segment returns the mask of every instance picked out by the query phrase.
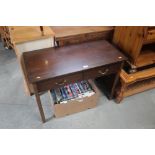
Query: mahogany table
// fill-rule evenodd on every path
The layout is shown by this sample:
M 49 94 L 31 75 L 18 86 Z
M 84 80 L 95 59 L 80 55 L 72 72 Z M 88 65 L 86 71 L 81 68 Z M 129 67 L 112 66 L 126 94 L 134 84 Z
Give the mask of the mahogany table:
M 110 98 L 112 98 L 114 94 L 115 87 L 118 80 L 120 70 L 121 70 L 123 62 L 127 59 L 121 52 L 108 42 L 104 40 L 98 40 L 100 41 L 95 41 L 68 46 L 51 48 L 38 50 L 37 51 L 27 52 L 23 53 L 23 59 L 24 69 L 25 75 L 29 83 L 33 84 L 34 91 L 34 95 L 35 95 L 39 110 L 41 116 L 42 122 L 45 122 L 46 120 L 40 98 L 40 93 L 55 88 L 71 83 L 72 83 L 86 79 L 94 79 L 94 78 L 116 73 L 116 74 L 110 94 Z

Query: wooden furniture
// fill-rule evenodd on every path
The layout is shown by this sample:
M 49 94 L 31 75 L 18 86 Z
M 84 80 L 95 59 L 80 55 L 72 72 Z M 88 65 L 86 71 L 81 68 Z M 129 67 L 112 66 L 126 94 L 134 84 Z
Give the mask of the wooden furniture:
M 113 40 L 114 44 L 122 50 L 129 58 L 128 64 L 124 66 L 120 74 L 120 88 L 117 90 L 116 95 L 116 100 L 119 104 L 121 102 L 123 98 L 152 88 L 155 88 L 155 36 L 155 27 L 133 26 L 123 26 L 119 27 L 115 27 L 115 31 Z M 126 67 L 128 68 L 126 71 Z
M 10 49 L 8 48 L 13 48 L 12 38 L 11 37 L 10 28 L 7 26 L 1 26 L 1 39 L 4 46 L 4 47 Z
M 151 68 L 136 72 L 136 73 L 129 74 L 124 70 L 122 68 L 120 75 L 120 80 L 121 84 L 119 90 L 115 93 L 117 93 L 116 98 L 116 102 L 119 103 L 124 99 L 122 98 L 129 96 L 145 91 L 150 89 L 155 88 L 155 67 L 153 67 Z
M 40 113 L 42 121 L 45 122 L 45 117 L 40 98 L 40 93 L 46 91 L 50 90 L 52 88 L 56 88 L 67 84 L 72 83 L 86 79 L 93 79 L 97 77 L 108 75 L 114 73 L 116 74 L 113 84 L 112 88 L 109 94 L 109 98 L 112 98 L 113 96 L 119 73 L 123 63 L 126 59 L 126 57 L 109 43 L 104 40 L 99 40 L 101 41 L 96 41 L 61 47 L 51 48 L 39 50 L 31 52 L 27 52 L 23 53 L 23 64 L 25 76 L 29 83 L 31 83 L 33 87 L 36 99 Z
M 57 46 L 61 46 L 73 44 L 77 43 L 81 43 L 83 42 L 96 40 L 105 39 L 109 40 L 112 39 L 112 38 L 114 27 L 110 26 L 53 26 L 51 27 L 55 34 L 55 41 Z
M 7 48 L 13 48 L 14 50 L 14 45 L 17 44 L 25 42 L 37 40 L 39 39 L 51 37 L 53 34 L 54 36 L 54 34 L 50 27 L 44 26 L 2 26 L 1 29 L 2 37 L 1 35 L 2 39 L 2 40 L 4 44 Z
M 132 64 L 131 67 L 134 68 L 142 67 L 150 64 L 154 64 L 155 62 L 155 27 L 137 26 L 117 26 L 119 27 L 115 27 L 115 31 L 113 39 L 113 43 L 117 45 L 119 48 L 129 56 L 131 64 Z
M 32 41 L 36 40 L 50 37 L 54 35 L 54 34 L 50 27 L 46 26 L 13 26 L 9 27 L 11 30 L 12 39 L 14 44 L 17 44 L 25 42 Z

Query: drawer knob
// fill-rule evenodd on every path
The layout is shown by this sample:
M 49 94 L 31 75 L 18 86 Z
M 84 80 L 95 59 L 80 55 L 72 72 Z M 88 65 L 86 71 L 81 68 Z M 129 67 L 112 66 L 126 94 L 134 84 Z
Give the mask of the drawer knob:
M 103 75 L 105 75 L 109 70 L 110 69 L 106 69 L 104 72 L 100 70 L 98 72 Z
M 58 83 L 56 82 L 57 85 L 63 85 L 68 81 L 64 80 L 63 82 Z

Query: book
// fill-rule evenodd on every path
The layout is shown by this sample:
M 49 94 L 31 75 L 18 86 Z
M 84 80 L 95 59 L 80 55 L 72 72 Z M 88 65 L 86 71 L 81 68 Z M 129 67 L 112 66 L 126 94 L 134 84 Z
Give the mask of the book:
M 75 98 L 79 97 L 78 96 L 78 95 L 75 89 L 74 84 L 70 84 L 69 86 L 71 90 L 74 97 Z
M 60 90 L 63 100 L 63 101 L 66 100 L 67 100 L 67 95 L 63 87 L 61 87 Z
M 58 103 L 55 91 L 53 88 L 50 92 L 53 99 L 53 101 L 56 105 Z
M 80 91 L 79 87 L 77 83 L 75 83 L 73 84 L 75 89 L 78 96 L 79 97 L 83 96 L 82 95 L 81 90 Z
M 86 92 L 85 91 L 83 87 L 81 82 L 79 82 L 77 83 L 79 88 L 81 92 L 82 93 Z
M 69 85 L 65 85 L 67 86 L 64 86 L 65 94 L 66 92 L 67 98 L 68 100 L 73 98 L 73 95 L 70 89 Z

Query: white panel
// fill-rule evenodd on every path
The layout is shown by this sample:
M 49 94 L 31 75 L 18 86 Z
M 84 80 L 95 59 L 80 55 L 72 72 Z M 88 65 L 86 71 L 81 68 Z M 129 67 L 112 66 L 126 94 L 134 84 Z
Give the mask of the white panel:
M 51 38 L 46 38 L 33 41 L 23 42 L 25 43 L 16 44 L 16 47 L 20 54 L 21 53 L 29 51 L 33 51 L 35 50 L 42 49 L 52 47 L 54 47 L 54 40 L 51 36 Z

